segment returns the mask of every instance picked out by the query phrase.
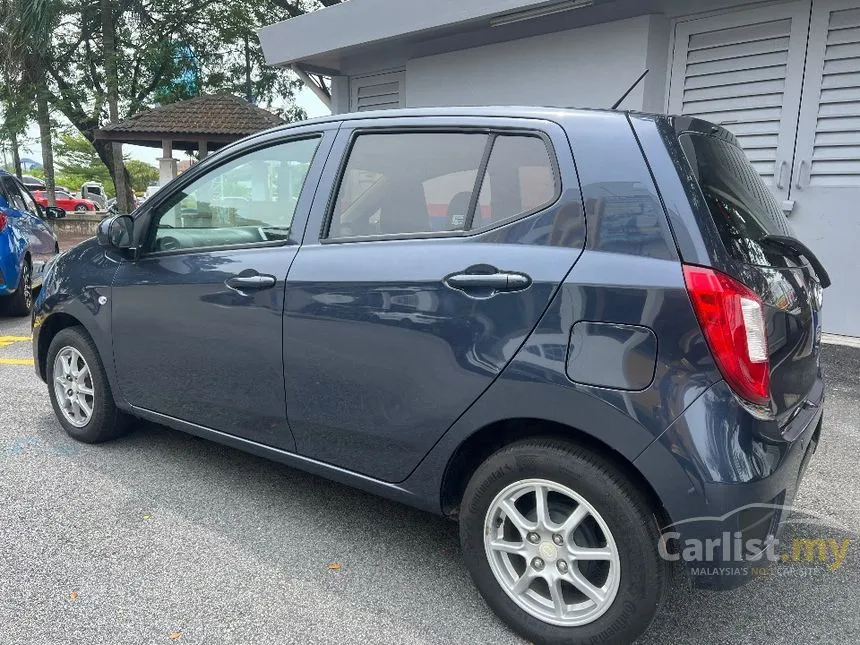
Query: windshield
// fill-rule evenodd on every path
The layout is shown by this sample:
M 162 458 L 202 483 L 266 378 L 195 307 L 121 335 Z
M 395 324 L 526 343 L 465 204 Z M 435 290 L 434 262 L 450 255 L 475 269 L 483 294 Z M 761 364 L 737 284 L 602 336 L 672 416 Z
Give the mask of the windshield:
M 762 239 L 769 235 L 775 235 L 795 237 L 773 194 L 750 163 L 743 151 L 737 146 L 716 137 L 700 134 L 686 133 L 681 135 L 680 140 L 692 170 L 698 181 L 712 217 L 726 250 L 734 259 L 749 264 L 765 266 L 784 265 L 784 254 Z

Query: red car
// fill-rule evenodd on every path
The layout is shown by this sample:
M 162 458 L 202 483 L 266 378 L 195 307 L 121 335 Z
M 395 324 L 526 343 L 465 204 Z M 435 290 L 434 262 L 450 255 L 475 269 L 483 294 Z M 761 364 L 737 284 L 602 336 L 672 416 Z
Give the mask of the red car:
M 55 190 L 56 202 L 56 206 L 67 211 L 75 211 L 79 212 L 92 211 L 97 210 L 94 202 L 84 199 L 76 198 L 64 191 Z M 47 194 L 46 191 L 34 191 L 33 196 L 36 202 L 43 206 L 48 206 Z

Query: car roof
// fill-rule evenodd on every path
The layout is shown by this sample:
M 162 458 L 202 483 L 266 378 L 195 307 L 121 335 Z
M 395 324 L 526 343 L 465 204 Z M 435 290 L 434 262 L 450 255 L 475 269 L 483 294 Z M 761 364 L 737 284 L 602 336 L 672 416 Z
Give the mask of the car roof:
M 276 127 L 269 131 L 283 130 L 299 125 L 311 125 L 346 121 L 356 119 L 383 119 L 414 117 L 465 116 L 523 118 L 532 118 L 552 120 L 560 117 L 574 116 L 578 113 L 585 115 L 597 112 L 624 116 L 627 112 L 607 109 L 585 108 L 575 108 L 559 106 L 513 106 L 463 106 L 441 107 L 419 107 L 388 109 L 334 114 Z
M 233 151 L 260 137 L 267 137 L 281 132 L 287 133 L 292 129 L 301 127 L 341 123 L 352 120 L 379 120 L 414 117 L 488 117 L 537 119 L 557 122 L 571 117 L 592 115 L 599 113 L 626 118 L 627 112 L 607 109 L 541 106 L 453 106 L 451 107 L 418 107 L 377 110 L 334 114 L 281 125 L 261 131 L 229 144 L 216 152 Z

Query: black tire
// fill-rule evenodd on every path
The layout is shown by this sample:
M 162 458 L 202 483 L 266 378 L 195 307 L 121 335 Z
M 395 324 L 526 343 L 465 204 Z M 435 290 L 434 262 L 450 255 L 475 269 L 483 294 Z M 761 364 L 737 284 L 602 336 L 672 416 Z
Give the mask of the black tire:
M 658 554 L 659 522 L 647 500 L 615 466 L 595 453 L 560 440 L 536 439 L 514 443 L 496 452 L 477 469 L 466 489 L 460 511 L 460 535 L 464 559 L 475 583 L 486 602 L 503 621 L 526 639 L 539 644 L 630 644 L 649 627 L 661 604 L 670 578 L 670 569 Z M 499 493 L 515 483 L 527 479 L 544 479 L 576 492 L 598 512 L 611 532 L 618 549 L 620 572 L 617 594 L 608 609 L 591 622 L 578 626 L 561 626 L 552 624 L 526 611 L 514 602 L 496 578 L 490 565 L 484 545 L 484 524 L 488 511 Z
M 125 434 L 129 428 L 130 418 L 116 407 L 110 386 L 100 357 L 93 341 L 82 327 L 70 327 L 61 330 L 52 340 L 48 350 L 46 361 L 46 375 L 51 402 L 56 415 L 63 428 L 73 438 L 84 443 L 97 443 L 109 440 Z M 94 395 L 91 407 L 91 416 L 85 425 L 79 427 L 69 421 L 61 409 L 61 405 L 55 387 L 55 361 L 58 354 L 66 348 L 72 348 L 78 351 L 89 368 L 91 385 Z
M 85 212 L 89 210 L 89 208 L 84 204 L 79 204 L 75 206 L 75 211 L 78 212 Z
M 10 315 L 15 316 L 28 316 L 32 313 L 33 303 L 32 276 L 32 268 L 29 260 L 25 259 L 21 269 L 21 273 L 18 286 L 15 292 L 7 297 L 7 310 Z

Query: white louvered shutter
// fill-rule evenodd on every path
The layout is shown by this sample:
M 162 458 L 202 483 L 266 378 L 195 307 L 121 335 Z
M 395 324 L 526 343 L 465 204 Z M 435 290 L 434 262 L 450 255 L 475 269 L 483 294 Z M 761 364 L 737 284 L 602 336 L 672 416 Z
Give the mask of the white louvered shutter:
M 405 73 L 401 71 L 350 78 L 351 102 L 351 111 L 367 111 L 403 107 L 402 94 L 405 83 Z
M 804 91 L 798 135 L 795 184 L 799 189 L 814 186 L 860 186 L 860 6 L 859 2 L 832 1 L 816 3 L 811 30 Z
M 696 116 L 724 126 L 735 134 L 755 167 L 768 183 L 776 185 L 776 192 L 786 196 L 799 106 L 808 23 L 809 2 L 793 2 L 764 9 L 744 10 L 716 16 L 680 22 L 676 25 L 675 42 L 668 108 L 670 113 Z

